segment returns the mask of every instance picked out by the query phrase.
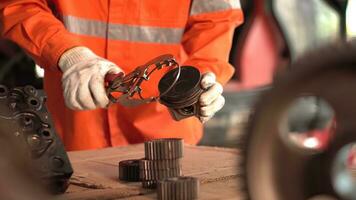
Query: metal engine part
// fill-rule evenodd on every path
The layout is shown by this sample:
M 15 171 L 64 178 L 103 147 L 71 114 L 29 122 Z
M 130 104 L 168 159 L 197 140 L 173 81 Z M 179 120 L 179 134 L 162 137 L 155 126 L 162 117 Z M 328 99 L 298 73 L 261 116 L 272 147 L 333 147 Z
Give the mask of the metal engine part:
M 159 139 L 148 141 L 144 143 L 145 153 L 145 159 L 150 160 L 165 160 L 178 159 L 183 157 L 183 153 L 184 143 L 183 139 L 177 138 L 166 138 L 162 139 Z
M 51 199 L 50 196 L 41 185 L 39 179 L 32 172 L 32 168 L 27 165 L 27 161 L 29 160 L 28 151 L 24 146 L 21 141 L 9 134 L 0 134 L 0 192 L 0 199 L 9 200 L 36 200 Z M 6 133 L 9 128 L 0 123 L 0 133 Z
M 246 135 L 243 151 L 242 166 L 244 173 L 243 183 L 249 200 L 295 200 L 328 199 L 351 200 L 356 199 L 356 181 L 346 170 L 339 174 L 338 170 L 347 166 L 346 161 L 340 161 L 339 156 L 343 149 L 356 142 L 356 95 L 355 91 L 356 85 L 356 41 L 350 42 L 341 42 L 310 53 L 306 55 L 292 65 L 291 70 L 277 78 L 271 90 L 266 92 L 260 99 L 250 119 Z M 289 106 L 298 98 L 311 95 L 325 100 L 334 111 L 335 126 L 332 127 L 331 133 L 327 146 L 317 151 L 306 149 L 302 150 L 286 142 L 285 132 L 287 128 L 286 116 Z
M 191 177 L 176 177 L 174 178 L 170 178 L 159 181 L 157 185 L 157 191 L 158 199 L 161 200 L 191 200 L 198 199 L 199 189 L 199 182 L 197 178 Z
M 200 87 L 201 75 L 198 69 L 194 67 L 190 66 L 182 66 L 179 78 L 176 84 L 174 84 L 173 88 L 169 90 L 170 91 L 163 95 L 159 98 L 160 103 L 168 107 L 171 114 L 174 119 L 178 121 L 192 116 L 199 116 L 199 109 L 200 105 L 198 103 L 200 95 L 205 91 Z M 159 90 L 162 94 L 170 87 L 172 86 L 178 73 L 178 69 L 173 69 L 167 73 L 163 76 L 159 83 Z
M 1 134 L 5 135 L 10 138 L 17 141 L 26 152 L 26 164 L 40 180 L 45 188 L 50 192 L 55 194 L 64 192 L 67 188 L 69 183 L 69 179 L 73 172 L 72 168 L 63 145 L 55 130 L 49 114 L 45 106 L 46 97 L 38 92 L 34 87 L 30 86 L 20 87 L 9 89 L 3 85 L 0 85 L 0 120 Z
M 143 181 L 155 181 L 167 178 L 180 176 L 181 174 L 181 163 L 180 159 L 175 159 L 171 160 L 142 160 L 139 162 L 140 174 L 140 179 Z
M 120 161 L 119 164 L 119 180 L 130 182 L 136 182 L 140 181 L 140 169 L 139 165 L 140 161 L 139 159 L 135 160 L 128 160 Z

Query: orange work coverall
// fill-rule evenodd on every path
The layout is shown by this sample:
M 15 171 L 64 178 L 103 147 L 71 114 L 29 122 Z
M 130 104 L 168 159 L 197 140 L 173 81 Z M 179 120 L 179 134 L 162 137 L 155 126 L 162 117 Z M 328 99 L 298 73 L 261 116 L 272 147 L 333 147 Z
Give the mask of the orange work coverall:
M 137 143 L 156 138 L 173 137 L 183 138 L 186 143 L 196 144 L 202 136 L 202 124 L 195 118 L 190 118 L 177 122 L 172 119 L 166 107 L 157 103 L 152 103 L 132 108 L 127 108 L 117 104 L 112 105 L 107 109 L 99 109 L 87 111 L 76 111 L 66 108 L 62 94 L 61 79 L 62 74 L 57 65 L 58 60 L 64 51 L 76 46 L 86 46 L 98 55 L 115 63 L 127 73 L 131 71 L 137 66 L 161 54 L 173 54 L 181 64 L 196 66 L 202 73 L 211 71 L 215 73 L 219 82 L 223 84 L 230 79 L 234 71 L 232 66 L 227 62 L 232 40 L 234 29 L 243 22 L 243 14 L 240 8 L 239 0 L 0 0 L 1 34 L 2 36 L 15 42 L 25 50 L 35 61 L 39 65 L 45 69 L 44 87 L 48 97 L 47 106 L 52 115 L 56 128 L 64 143 L 67 150 L 78 150 L 99 148 Z M 147 87 L 146 91 L 150 94 L 154 93 L 152 87 Z

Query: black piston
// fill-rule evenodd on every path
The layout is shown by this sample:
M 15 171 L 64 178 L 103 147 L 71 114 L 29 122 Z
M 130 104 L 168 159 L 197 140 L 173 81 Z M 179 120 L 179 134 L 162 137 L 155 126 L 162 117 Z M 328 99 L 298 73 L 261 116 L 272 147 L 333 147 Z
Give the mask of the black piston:
M 171 114 L 174 119 L 178 121 L 192 116 L 199 116 L 199 103 L 198 105 L 199 98 L 203 90 L 200 85 L 201 75 L 198 69 L 192 66 L 182 66 L 180 74 L 179 73 L 179 69 L 177 68 L 174 69 L 165 74 L 160 81 L 158 87 L 161 94 L 166 91 L 170 86 L 174 85 L 168 92 L 160 97 L 160 103 L 168 107 Z M 174 82 L 178 75 L 179 75 L 178 81 L 174 84 Z

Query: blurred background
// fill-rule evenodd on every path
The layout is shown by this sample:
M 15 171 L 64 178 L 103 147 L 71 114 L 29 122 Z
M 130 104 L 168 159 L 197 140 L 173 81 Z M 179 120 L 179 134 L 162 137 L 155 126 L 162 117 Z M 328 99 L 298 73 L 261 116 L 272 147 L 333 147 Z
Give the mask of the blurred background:
M 226 106 L 211 120 L 205 124 L 205 135 L 200 144 L 202 145 L 235 147 L 240 140 L 236 139 L 244 128 L 253 104 L 260 93 L 266 90 L 277 74 L 288 69 L 288 65 L 304 53 L 325 44 L 342 39 L 351 39 L 356 36 L 356 0 L 241 0 L 246 22 L 235 31 L 233 46 L 231 50 L 230 62 L 237 69 L 233 78 L 225 87 Z M 0 38 L 0 82 L 10 87 L 30 84 L 42 90 L 42 79 L 44 72 L 15 44 Z

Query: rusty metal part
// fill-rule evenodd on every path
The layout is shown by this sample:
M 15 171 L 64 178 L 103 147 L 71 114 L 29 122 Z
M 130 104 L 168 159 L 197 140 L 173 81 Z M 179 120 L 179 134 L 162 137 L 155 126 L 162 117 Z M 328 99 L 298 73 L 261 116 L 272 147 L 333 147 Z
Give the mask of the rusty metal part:
M 349 200 L 355 197 L 344 195 L 336 190 L 335 183 L 332 172 L 339 151 L 349 144 L 356 142 L 356 103 L 356 42 L 347 42 L 343 42 L 332 45 L 310 53 L 306 55 L 292 65 L 291 70 L 277 78 L 271 90 L 265 93 L 261 98 L 250 119 L 246 135 L 242 166 L 244 173 L 243 184 L 248 195 L 248 199 L 259 200 L 271 199 L 276 200 L 299 200 L 320 198 L 325 199 L 332 199 Z M 309 152 L 301 151 L 286 142 L 283 136 L 287 129 L 285 120 L 287 111 L 292 102 L 302 96 L 315 96 L 324 100 L 334 109 L 336 124 L 333 130 L 333 135 L 326 148 L 316 152 Z
M 139 159 L 136 159 L 132 160 L 128 160 L 120 161 L 119 164 L 119 180 L 130 182 L 136 182 L 140 181 L 140 169 L 139 164 L 140 160 Z
M 135 106 L 156 101 L 163 95 L 169 92 L 177 82 L 178 78 L 179 79 L 181 68 L 172 55 L 166 54 L 153 59 L 145 64 L 137 67 L 134 71 L 126 75 L 119 76 L 113 80 L 109 82 L 107 89 L 107 94 L 109 98 L 112 103 L 119 103 L 125 106 Z M 174 79 L 171 86 L 167 87 L 158 97 L 154 97 L 143 98 L 142 93 L 141 85 L 143 81 L 148 81 L 151 74 L 158 70 L 162 69 L 164 67 L 172 67 L 177 69 L 176 77 Z M 112 95 L 113 91 L 114 92 L 119 92 L 123 94 L 117 98 Z M 133 97 L 138 93 L 139 99 Z
M 34 173 L 41 179 L 43 186 L 53 193 L 63 193 L 67 188 L 69 183 L 69 179 L 73 172 L 72 168 L 63 145 L 55 130 L 54 125 L 48 112 L 45 105 L 46 97 L 31 86 L 19 87 L 10 89 L 3 85 L 0 85 L 0 127 L 2 131 L 1 133 L 17 140 L 26 149 L 28 160 L 26 166 L 34 170 Z
M 176 177 L 174 178 L 170 178 L 162 180 L 157 183 L 157 191 L 158 199 L 161 200 L 191 200 L 198 199 L 199 189 L 199 182 L 197 178 L 191 177 Z
M 183 139 L 177 138 L 166 138 L 162 139 L 159 139 L 148 141 L 144 143 L 145 153 L 145 158 L 148 160 L 165 160 L 178 159 L 183 157 L 183 153 L 184 143 Z
M 174 69 L 165 74 L 162 78 L 159 83 L 159 92 L 164 93 L 169 87 L 174 86 L 166 93 L 161 95 L 160 100 L 159 98 L 160 103 L 168 107 L 173 118 L 178 121 L 192 116 L 199 116 L 199 110 L 200 106 L 198 103 L 200 95 L 205 91 L 200 87 L 201 75 L 198 69 L 194 67 L 190 66 L 182 66 L 182 67 L 178 81 L 174 85 L 173 83 L 178 72 L 178 69 Z

